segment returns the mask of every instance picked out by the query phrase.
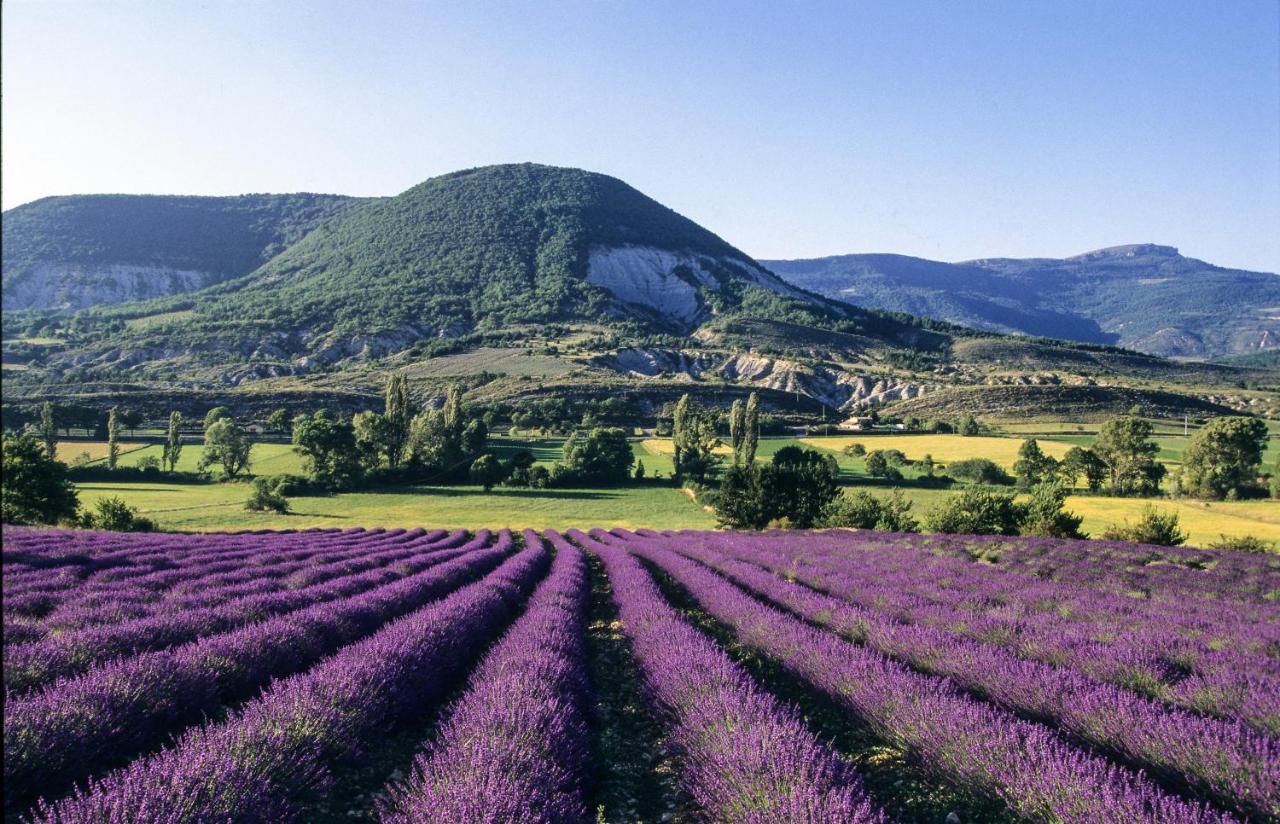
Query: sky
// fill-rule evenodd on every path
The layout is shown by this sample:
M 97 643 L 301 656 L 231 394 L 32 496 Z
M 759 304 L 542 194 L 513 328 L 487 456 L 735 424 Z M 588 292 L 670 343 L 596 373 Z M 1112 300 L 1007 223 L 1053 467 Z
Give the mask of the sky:
M 856 252 L 894 252 L 946 260 L 999 256 L 1066 256 L 1109 245 L 1153 241 L 1220 265 L 1280 272 L 1280 0 L 927 2 L 483 2 L 306 2 L 5 0 L 0 11 L 0 198 L 5 209 L 43 196 L 97 192 L 199 194 L 306 191 L 388 196 L 445 171 L 497 163 L 530 161 L 585 168 L 618 177 L 759 258 L 797 258 Z

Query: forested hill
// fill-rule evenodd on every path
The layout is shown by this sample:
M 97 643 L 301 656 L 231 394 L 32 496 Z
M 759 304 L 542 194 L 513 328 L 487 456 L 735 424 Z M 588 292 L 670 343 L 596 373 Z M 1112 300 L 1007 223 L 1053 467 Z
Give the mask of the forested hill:
M 815 301 L 782 282 L 715 235 L 615 178 L 574 169 L 522 164 L 480 168 L 437 177 L 322 228 L 247 278 L 222 286 L 209 295 L 212 315 L 268 320 L 272 326 L 290 329 L 322 328 L 341 335 L 390 333 L 411 336 L 432 336 L 521 323 L 626 318 L 685 332 L 721 305 L 741 300 L 741 290 L 750 285 Z
M 953 264 L 893 254 L 856 254 L 806 260 L 762 261 L 766 266 L 798 286 L 857 305 L 899 311 L 953 322 L 979 329 L 1119 345 L 1163 356 L 1213 358 L 1280 346 L 1280 275 L 1229 269 L 1184 256 L 1172 247 L 1141 244 L 1103 249 L 1065 259 L 985 259 Z
M 126 195 L 94 195 L 49 197 L 11 209 L 3 213 L 3 308 L 73 309 L 186 292 L 251 272 L 328 219 L 365 204 L 367 199 L 305 193 L 280 195 L 258 194 L 229 197 Z

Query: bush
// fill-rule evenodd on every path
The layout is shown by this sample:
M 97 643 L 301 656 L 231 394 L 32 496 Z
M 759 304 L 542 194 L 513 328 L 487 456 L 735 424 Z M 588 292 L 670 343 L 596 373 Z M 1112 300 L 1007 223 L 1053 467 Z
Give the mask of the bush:
M 1008 485 L 1013 483 L 1013 478 L 998 465 L 986 458 L 969 458 L 950 463 L 947 467 L 947 471 L 950 476 L 971 482 L 993 485 Z
M 1023 505 L 1025 517 L 1020 528 L 1021 535 L 1078 539 L 1088 537 L 1079 531 L 1083 518 L 1065 510 L 1066 490 L 1058 483 L 1046 482 L 1032 488 L 1029 501 Z
M 913 504 L 896 489 L 886 498 L 878 498 L 863 490 L 841 492 L 827 508 L 819 525 L 823 526 L 903 532 L 918 532 L 918 523 L 909 513 Z
M 162 468 L 160 459 L 152 454 L 141 458 L 135 463 L 139 470 L 147 474 L 154 474 L 160 472 Z
M 1018 535 L 1025 515 L 1024 509 L 1015 502 L 1013 495 L 970 488 L 940 504 L 926 515 L 926 526 L 934 532 L 953 534 L 987 534 Z
M 86 513 L 82 520 L 83 524 L 86 528 L 122 532 L 149 532 L 155 530 L 155 523 L 149 519 L 138 516 L 135 508 L 130 507 L 119 497 L 99 499 L 93 513 Z
M 867 451 L 864 445 L 860 443 L 852 443 L 845 447 L 842 451 L 844 455 L 851 457 L 861 457 L 866 455 Z
M 1136 523 L 1130 524 L 1127 520 L 1122 524 L 1111 526 L 1104 531 L 1102 537 L 1107 540 L 1122 541 L 1169 546 L 1178 546 L 1186 541 L 1187 535 L 1179 530 L 1179 519 L 1177 513 L 1160 514 L 1152 505 L 1147 505 Z
M 267 476 L 264 479 L 268 487 L 273 493 L 285 497 L 296 497 L 310 495 L 322 495 L 328 492 L 325 488 L 300 475 L 283 473 Z
M 269 478 L 254 478 L 253 489 L 245 504 L 245 509 L 251 511 L 272 511 L 283 514 L 289 512 L 289 505 L 285 497 L 272 486 Z
M 1219 541 L 1208 548 L 1218 550 L 1229 550 L 1254 553 L 1261 553 L 1276 552 L 1277 548 L 1275 542 L 1269 542 L 1254 536 L 1229 536 L 1222 534 Z

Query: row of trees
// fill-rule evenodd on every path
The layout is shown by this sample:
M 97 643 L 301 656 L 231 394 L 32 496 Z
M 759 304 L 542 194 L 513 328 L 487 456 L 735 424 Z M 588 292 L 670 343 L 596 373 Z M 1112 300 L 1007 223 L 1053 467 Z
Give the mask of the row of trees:
M 1071 487 L 1082 478 L 1090 490 L 1098 491 L 1104 488 L 1115 496 L 1149 496 L 1158 494 L 1167 470 L 1157 459 L 1161 447 L 1152 438 L 1153 428 L 1151 422 L 1135 417 L 1125 417 L 1106 422 L 1101 428 L 1091 448 L 1073 447 L 1058 461 L 1044 453 L 1034 439 L 1027 439 L 1020 449 L 1014 471 L 1019 487 L 1027 489 L 1042 483 L 1060 480 Z M 1230 416 L 1214 418 L 1196 432 L 1183 454 L 1176 487 L 1180 494 L 1201 498 L 1220 499 L 1265 494 L 1260 478 L 1268 436 L 1267 426 L 1260 419 Z

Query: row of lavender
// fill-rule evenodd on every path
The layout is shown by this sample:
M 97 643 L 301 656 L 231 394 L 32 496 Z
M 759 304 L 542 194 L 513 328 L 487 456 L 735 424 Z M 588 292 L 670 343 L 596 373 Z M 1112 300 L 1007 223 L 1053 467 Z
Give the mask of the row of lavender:
M 683 588 L 745 645 L 773 658 L 943 778 L 1003 801 L 1017 818 L 1041 821 L 1221 821 L 1278 814 L 1276 740 L 1243 723 L 1207 718 L 993 645 L 857 602 L 853 559 L 889 552 L 860 549 L 848 534 L 757 537 L 719 533 L 655 534 L 546 533 L 555 558 L 540 585 L 551 556 L 537 534 L 525 533 L 525 549 L 511 556 L 511 535 L 485 550 L 486 534 L 460 547 L 456 536 L 421 532 L 386 535 L 370 555 L 409 551 L 399 581 L 209 634 L 175 646 L 163 641 L 27 692 L 6 707 L 6 776 L 32 792 L 52 796 L 79 780 L 102 776 L 58 803 L 41 803 L 34 817 L 45 821 L 296 820 L 330 784 L 334 770 L 356 760 L 382 730 L 428 711 L 471 666 L 471 656 L 513 616 L 532 591 L 522 615 L 485 658 L 408 780 L 392 784 L 379 811 L 385 821 L 587 821 L 590 699 L 583 639 L 588 577 L 581 546 L 600 559 L 645 687 L 682 762 L 682 786 L 704 818 L 729 821 L 877 821 L 886 818 L 840 755 L 817 739 L 793 708 L 781 703 L 667 603 L 640 558 Z M 169 748 L 155 750 L 162 738 L 223 704 L 240 705 L 226 720 L 191 729 Z M 144 756 L 105 777 L 103 758 Z M 223 569 L 206 573 L 231 589 L 246 584 Z M 262 565 L 270 575 L 301 559 L 282 556 Z M 22 769 L 10 774 L 10 739 Z M 298 672 L 258 693 L 268 678 Z M 107 707 L 103 722 L 85 722 Z M 1121 707 L 1118 723 L 1104 710 Z

